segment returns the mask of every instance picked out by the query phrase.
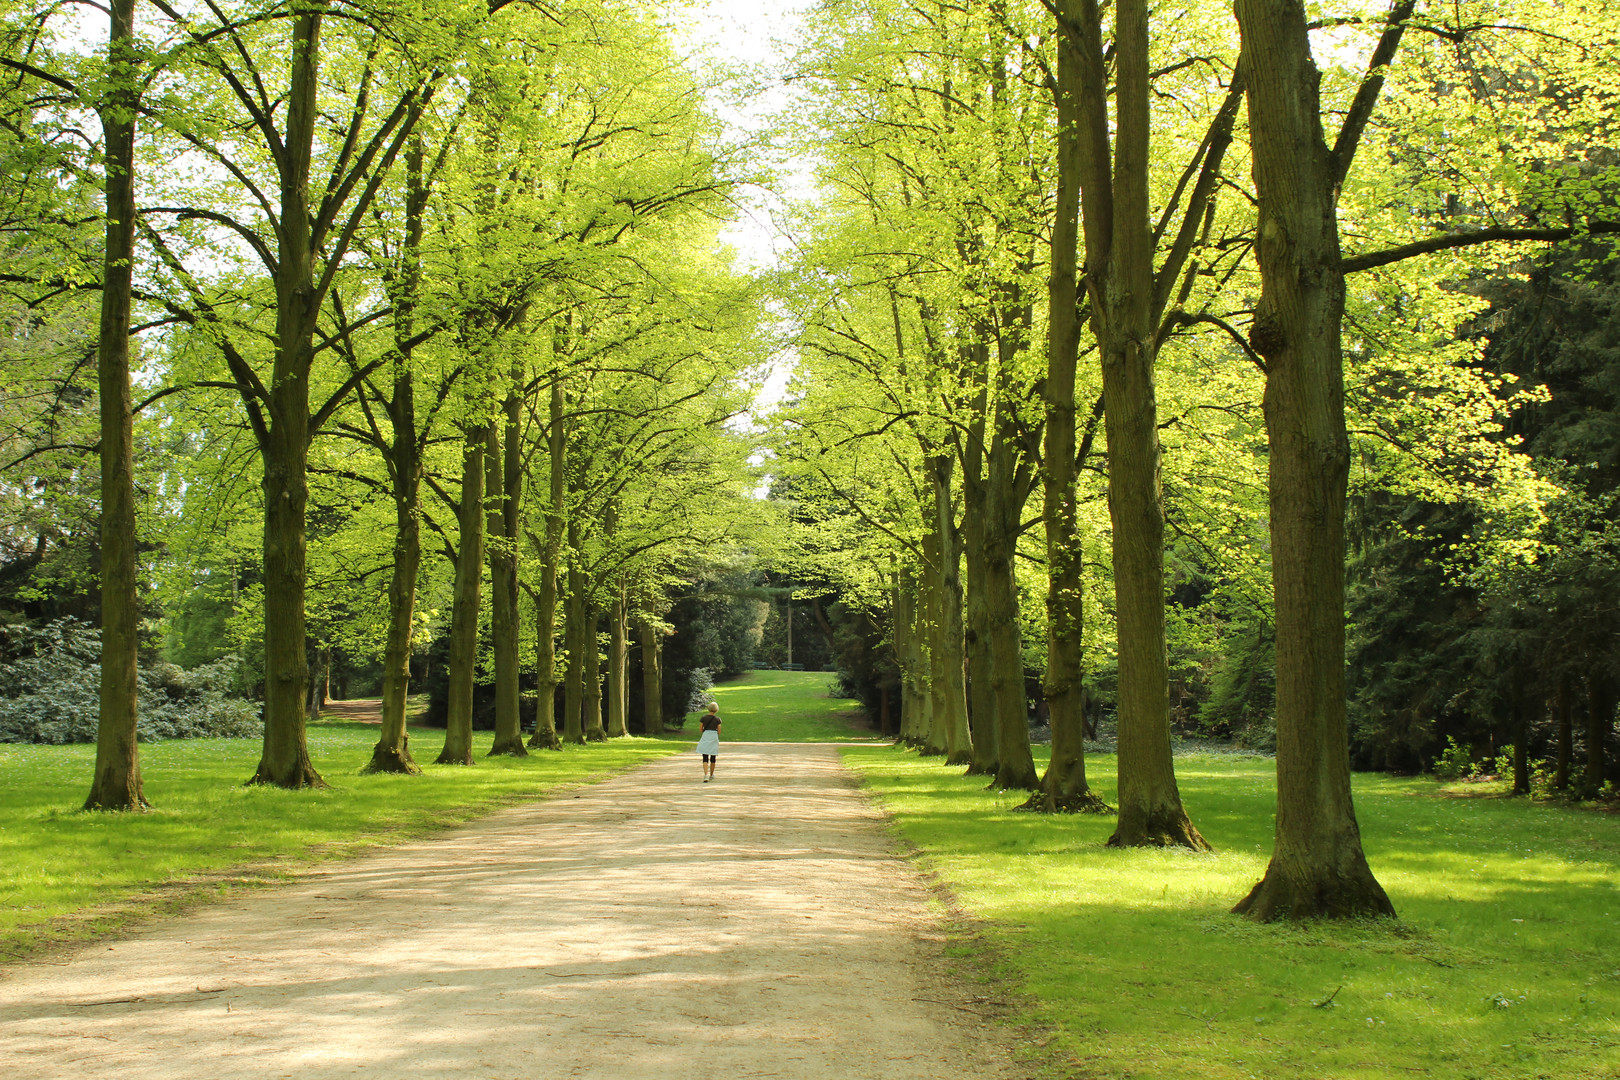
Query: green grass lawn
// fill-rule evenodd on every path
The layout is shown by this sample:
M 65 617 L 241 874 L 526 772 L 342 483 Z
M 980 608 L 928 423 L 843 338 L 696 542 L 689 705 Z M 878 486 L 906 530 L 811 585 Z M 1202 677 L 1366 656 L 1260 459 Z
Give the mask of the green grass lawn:
M 310 754 L 331 789 L 297 792 L 243 785 L 259 760 L 259 740 L 198 739 L 147 743 L 141 749 L 145 792 L 155 808 L 144 815 L 80 812 L 96 753 L 93 746 L 0 745 L 0 957 L 17 957 L 48 943 L 109 929 L 144 913 L 166 910 L 235 883 L 272 878 L 295 865 L 425 833 L 567 784 L 594 779 L 678 750 L 658 740 L 633 738 L 517 758 L 480 759 L 474 768 L 427 765 L 423 776 L 358 775 L 378 737 L 376 725 L 326 721 L 309 725 Z M 443 731 L 412 729 L 411 749 L 418 762 L 431 762 L 443 746 Z M 479 745 L 487 745 L 488 733 L 476 733 Z
M 829 696 L 829 687 L 836 677 L 832 672 L 751 671 L 737 679 L 716 685 L 712 692 L 720 708 L 722 742 L 835 742 L 872 741 L 880 736 L 862 720 L 858 701 Z M 698 713 L 690 713 L 676 739 L 695 742 L 699 732 Z
M 1180 758 L 1176 765 L 1184 802 L 1217 853 L 1106 849 L 1112 817 L 1045 817 L 1011 811 L 1020 798 L 983 791 L 983 781 L 900 750 L 850 747 L 841 751 L 969 912 L 985 921 L 990 957 L 1034 1000 L 1035 1022 L 1052 1030 L 1057 1076 L 1081 1078 L 1447 1078 L 1609 1080 L 1620 1077 L 1620 815 L 1506 799 L 1449 797 L 1433 780 L 1357 775 L 1355 796 L 1368 857 L 1401 916 L 1400 922 L 1260 926 L 1226 913 L 1262 874 L 1272 841 L 1274 785 L 1271 761 L 1208 755 Z M 1099 756 L 1088 762 L 1093 781 L 1112 802 L 1115 761 Z

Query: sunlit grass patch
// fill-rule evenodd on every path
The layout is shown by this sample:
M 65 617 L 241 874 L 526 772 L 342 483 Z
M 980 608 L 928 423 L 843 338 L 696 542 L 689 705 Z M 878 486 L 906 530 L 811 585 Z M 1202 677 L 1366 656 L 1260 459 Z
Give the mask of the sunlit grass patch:
M 329 721 L 309 725 L 310 755 L 331 787 L 307 792 L 243 786 L 260 756 L 259 740 L 178 740 L 141 744 L 143 778 L 153 810 L 138 815 L 81 812 L 96 754 L 93 746 L 0 745 L 0 956 L 19 955 L 48 940 L 77 936 L 187 900 L 232 878 L 261 879 L 300 862 L 419 834 L 476 816 L 501 805 L 633 766 L 678 749 L 655 739 L 628 739 L 518 758 L 481 758 L 474 767 L 426 766 L 423 776 L 360 775 L 378 735 L 375 725 Z M 420 762 L 431 762 L 442 747 L 443 731 L 412 729 L 412 755 Z
M 735 680 L 718 684 L 711 690 L 719 706 L 722 722 L 722 742 L 828 742 L 871 741 L 879 736 L 862 718 L 858 701 L 832 696 L 829 688 L 838 676 L 825 672 L 779 671 L 752 671 Z M 696 741 L 698 733 L 698 713 L 692 713 L 674 738 Z
M 898 827 L 969 911 L 985 920 L 1008 975 L 1035 999 L 1038 1022 L 1054 1028 L 1057 1062 L 1076 1077 L 1228 1078 L 1428 1077 L 1613 1079 L 1620 1075 L 1620 818 L 1515 800 L 1441 799 L 1432 780 L 1356 776 L 1357 811 L 1369 857 L 1401 915 L 1400 921 L 1261 926 L 1227 914 L 1263 872 L 1271 847 L 1274 789 L 1270 761 L 1209 755 L 1177 758 L 1184 803 L 1216 853 L 1107 849 L 1113 818 L 1086 816 L 1053 818 L 1014 812 L 1017 796 L 985 791 L 983 781 L 898 750 L 847 747 L 843 755 L 895 816 Z M 1087 762 L 1094 785 L 1112 802 L 1115 759 L 1098 755 Z

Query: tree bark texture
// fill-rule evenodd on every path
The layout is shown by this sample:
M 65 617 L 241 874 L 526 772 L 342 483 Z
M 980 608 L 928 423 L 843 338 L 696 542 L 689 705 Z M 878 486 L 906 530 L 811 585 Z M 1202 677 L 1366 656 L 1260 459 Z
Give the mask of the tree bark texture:
M 893 637 L 897 665 L 900 671 L 901 693 L 901 718 L 899 736 L 902 745 L 919 746 L 923 735 L 924 712 L 928 698 L 926 682 L 921 673 L 921 652 L 917 640 L 917 600 L 914 579 L 909 567 L 902 567 L 898 574 L 895 592 Z
M 609 738 L 628 736 L 628 607 L 623 591 L 613 599 L 609 612 L 610 636 L 607 690 L 607 734 Z
M 967 769 L 967 775 L 995 776 L 998 766 L 998 728 L 995 699 L 992 687 L 991 636 L 989 587 L 984 560 L 982 497 L 976 500 L 969 486 L 967 511 L 964 517 L 964 552 L 967 575 L 965 590 L 965 647 L 968 676 L 967 686 L 972 760 Z
M 1605 771 L 1605 746 L 1615 711 L 1615 697 L 1610 687 L 1601 675 L 1594 673 L 1587 676 L 1587 701 L 1586 760 L 1578 794 L 1583 799 L 1595 798 L 1603 788 Z
M 585 743 L 584 710 L 585 678 L 584 660 L 587 647 L 594 651 L 594 628 L 587 626 L 584 576 L 576 566 L 579 531 L 577 525 L 571 522 L 568 527 L 570 542 L 570 564 L 567 571 L 567 591 L 565 603 L 566 665 L 564 695 L 564 741 L 581 745 Z
M 926 721 L 919 753 L 930 756 L 944 756 L 947 752 L 947 702 L 945 659 L 943 647 L 943 602 L 941 578 L 941 544 L 937 521 L 925 530 L 923 541 L 924 561 L 918 580 L 919 591 L 918 610 L 920 621 L 919 634 L 927 644 L 924 657 L 927 673 L 927 688 Z
M 1208 846 L 1185 813 L 1175 779 L 1169 725 L 1169 676 L 1164 620 L 1162 499 L 1155 385 L 1154 250 L 1149 198 L 1150 66 L 1146 0 L 1122 0 L 1115 6 L 1114 53 L 1115 111 L 1112 140 L 1107 106 L 1109 74 L 1103 50 L 1100 15 L 1095 0 L 1066 0 L 1064 21 L 1080 65 L 1074 82 L 1077 137 L 1076 163 L 1081 176 L 1086 285 L 1101 363 L 1109 473 L 1118 655 L 1118 820 L 1111 846 Z
M 550 391 L 548 438 L 549 462 L 549 500 L 540 557 L 540 583 L 537 600 L 537 706 L 535 731 L 528 744 L 532 748 L 561 749 L 561 742 L 555 726 L 555 700 L 557 687 L 555 629 L 559 566 L 565 533 L 567 478 L 567 450 L 564 387 L 559 377 L 553 380 Z
M 459 539 L 449 635 L 448 690 L 445 744 L 436 764 L 473 765 L 472 726 L 483 569 L 485 514 L 484 509 L 485 457 L 489 436 L 487 424 L 466 429 L 463 451 L 462 481 L 458 511 Z
M 523 371 L 517 368 L 503 405 L 503 431 L 494 424 L 488 428 L 486 455 L 486 489 L 491 497 L 486 508 L 491 589 L 491 641 L 495 672 L 495 731 L 490 755 L 527 756 L 521 728 L 517 548 L 522 482 L 520 401 L 517 393 Z
M 1531 790 L 1528 760 L 1527 743 L 1529 732 L 1529 712 L 1521 705 L 1516 709 L 1515 738 L 1512 755 L 1513 777 L 1512 795 L 1529 795 Z
M 965 639 L 961 577 L 960 531 L 957 526 L 952 495 L 954 460 L 950 455 L 941 454 L 929 461 L 935 499 L 936 529 L 939 555 L 937 589 L 939 609 L 936 639 L 940 657 L 935 667 L 941 686 L 945 751 L 948 765 L 971 765 L 973 758 L 967 705 Z
M 662 709 L 662 656 L 663 636 L 662 627 L 648 618 L 640 623 L 644 712 L 643 719 L 645 734 L 658 736 L 664 732 Z
M 106 243 L 97 350 L 100 427 L 101 505 L 100 537 L 102 617 L 99 715 L 95 767 L 85 809 L 140 810 L 149 805 L 144 795 L 137 740 L 139 599 L 133 463 L 132 399 L 129 376 L 129 335 L 135 219 L 133 180 L 138 64 L 132 29 L 134 0 L 111 0 L 108 53 L 110 89 L 100 110 L 105 146 Z
M 324 5 L 314 4 L 298 13 L 294 26 L 280 176 L 280 212 L 276 279 L 276 341 L 261 445 L 264 503 L 265 690 L 263 752 L 251 783 L 268 783 L 287 788 L 326 786 L 308 758 L 304 707 L 308 677 L 305 646 L 307 460 L 310 437 L 309 386 L 313 335 L 319 303 L 316 293 L 309 181 L 317 106 L 319 41 Z
M 1088 786 L 1084 749 L 1083 668 L 1084 591 L 1082 550 L 1077 529 L 1076 493 L 1077 449 L 1075 393 L 1079 348 L 1078 276 L 1079 148 L 1076 113 L 1080 86 L 1081 60 L 1077 43 L 1068 35 L 1058 36 L 1056 107 L 1058 124 L 1055 207 L 1049 279 L 1049 336 L 1044 457 L 1046 465 L 1043 512 L 1047 562 L 1047 662 L 1043 687 L 1050 714 L 1051 758 L 1038 790 L 1024 807 L 1045 812 L 1110 812 L 1110 808 Z
M 411 346 L 421 277 L 420 250 L 427 191 L 423 168 L 424 151 L 421 137 L 412 137 L 406 156 L 406 229 L 398 294 L 395 298 L 395 350 L 392 395 L 386 406 L 393 441 L 386 451 L 396 515 L 396 530 L 389 590 L 389 620 L 385 638 L 380 734 L 371 759 L 362 772 L 421 773 L 409 751 L 406 712 L 409 691 L 415 596 L 421 561 L 420 524 L 420 489 L 423 467 L 417 433 Z
M 1005 433 L 998 433 L 987 456 L 988 478 L 982 534 L 984 568 L 988 597 L 990 685 L 997 738 L 997 767 L 991 787 L 1002 789 L 1038 790 L 1041 782 L 1034 766 L 1028 727 L 1028 709 L 1024 681 L 1019 598 L 1015 573 L 1015 560 L 1024 486 L 1015 478 L 1014 450 Z
M 1556 761 L 1554 779 L 1554 788 L 1559 791 L 1568 791 L 1572 761 L 1573 735 L 1571 687 L 1571 677 L 1564 673 L 1560 678 L 1552 704 L 1556 733 Z
M 592 605 L 586 604 L 583 632 L 583 677 L 584 681 L 583 708 L 584 735 L 587 742 L 603 741 L 606 737 L 602 714 L 603 686 L 598 630 L 601 612 Z
M 1248 68 L 1247 95 L 1258 212 L 1256 252 L 1263 286 L 1249 341 L 1267 367 L 1264 405 L 1269 445 L 1270 503 L 1276 637 L 1277 812 L 1274 851 L 1265 876 L 1234 910 L 1260 920 L 1394 915 L 1394 908 L 1366 862 L 1351 798 L 1344 674 L 1345 499 L 1350 455 L 1344 417 L 1341 335 L 1344 294 L 1336 213 L 1339 174 L 1322 132 L 1318 72 L 1311 57 L 1306 16 L 1300 0 L 1237 0 L 1236 9 Z

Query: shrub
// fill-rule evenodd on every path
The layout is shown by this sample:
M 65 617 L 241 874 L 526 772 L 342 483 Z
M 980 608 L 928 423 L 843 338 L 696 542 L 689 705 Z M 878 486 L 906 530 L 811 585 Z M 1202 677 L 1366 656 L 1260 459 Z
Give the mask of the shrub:
M 100 632 L 86 623 L 64 618 L 41 627 L 13 626 L 0 629 L 0 741 L 55 744 L 95 742 L 99 720 Z M 228 694 L 239 662 L 230 656 L 188 671 L 169 663 L 140 668 L 137 731 L 140 740 L 198 737 L 257 737 L 262 731 L 259 705 Z
M 1455 737 L 1447 736 L 1447 745 L 1434 764 L 1435 775 L 1441 780 L 1459 780 L 1474 774 L 1474 765 L 1470 748 L 1459 744 Z
M 690 688 L 686 711 L 687 713 L 705 710 L 715 699 L 710 691 L 714 685 L 713 676 L 707 668 L 700 667 L 691 669 L 683 674 Z

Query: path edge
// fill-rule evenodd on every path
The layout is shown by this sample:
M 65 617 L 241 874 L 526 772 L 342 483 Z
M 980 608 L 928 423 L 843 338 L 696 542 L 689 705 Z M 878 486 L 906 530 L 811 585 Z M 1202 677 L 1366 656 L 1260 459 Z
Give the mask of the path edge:
M 881 816 L 881 828 L 893 855 L 907 864 L 942 910 L 941 926 L 946 936 L 945 948 L 957 954 L 945 956 L 944 975 L 965 990 L 972 985 L 986 988 L 998 1000 L 984 1000 L 985 1011 L 979 1014 L 987 1023 L 987 1029 L 997 1034 L 1010 1064 L 1025 1071 L 1032 1080 L 1088 1080 L 1056 1049 L 1060 1032 L 1039 998 L 1016 982 L 1008 949 L 998 933 L 1001 924 L 970 909 L 960 898 L 929 852 L 905 836 L 898 816 L 861 772 L 846 763 L 840 746 L 837 760 L 859 796 Z M 980 995 L 964 993 L 969 1001 Z
M 437 837 L 516 806 L 550 802 L 664 760 L 657 757 L 616 767 L 610 767 L 533 792 L 500 794 L 463 812 L 447 811 L 423 822 L 386 825 L 341 841 L 313 845 L 297 852 L 243 862 L 150 885 L 121 897 L 16 928 L 33 936 L 23 941 L 0 944 L 0 982 L 6 981 L 14 970 L 40 964 L 65 964 L 64 957 L 112 938 L 137 932 L 259 889 L 289 886 L 306 880 L 314 868 L 353 861 L 370 854 Z

